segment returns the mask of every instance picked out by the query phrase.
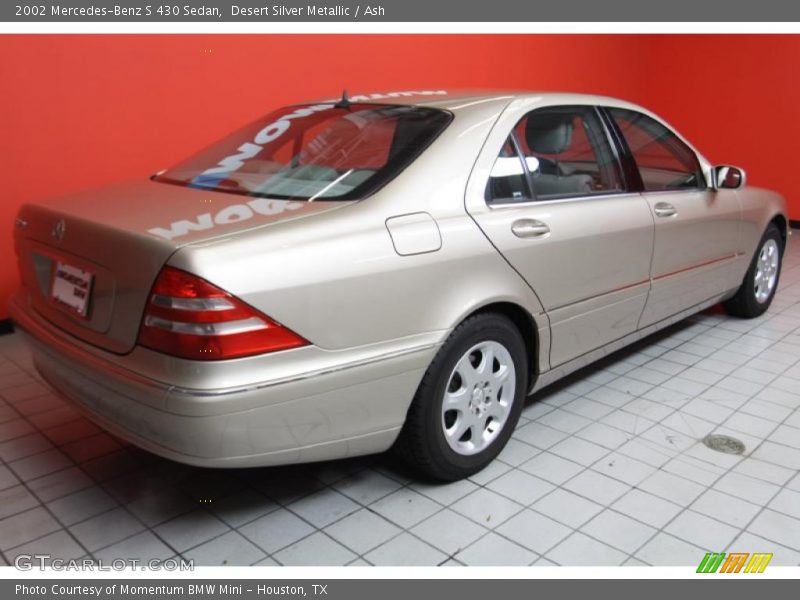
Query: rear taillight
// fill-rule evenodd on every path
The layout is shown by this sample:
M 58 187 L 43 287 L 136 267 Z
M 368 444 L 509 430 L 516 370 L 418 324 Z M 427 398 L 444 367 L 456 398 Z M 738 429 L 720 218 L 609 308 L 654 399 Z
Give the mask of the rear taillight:
M 148 300 L 139 336 L 139 345 L 171 355 L 196 360 L 218 360 L 248 356 L 293 348 L 309 344 L 304 339 L 223 290 L 196 276 L 172 267 L 165 267 L 159 274 Z

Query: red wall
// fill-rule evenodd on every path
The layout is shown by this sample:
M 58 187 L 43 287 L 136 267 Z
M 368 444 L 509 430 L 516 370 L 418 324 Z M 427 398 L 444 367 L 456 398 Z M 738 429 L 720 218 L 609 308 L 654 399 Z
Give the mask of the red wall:
M 790 202 L 790 218 L 800 219 L 800 198 L 795 194 L 794 155 L 800 127 L 796 106 L 800 97 L 800 36 L 548 35 L 395 35 L 304 35 L 290 36 L 116 35 L 26 36 L 0 35 L 0 112 L 2 116 L 0 230 L 0 319 L 7 317 L 6 302 L 17 284 L 11 239 L 13 217 L 20 203 L 122 179 L 148 176 L 250 120 L 285 103 L 338 95 L 344 86 L 351 92 L 432 88 L 492 87 L 574 91 L 616 95 L 650 107 L 676 126 L 713 161 L 744 165 L 752 182 L 782 191 Z

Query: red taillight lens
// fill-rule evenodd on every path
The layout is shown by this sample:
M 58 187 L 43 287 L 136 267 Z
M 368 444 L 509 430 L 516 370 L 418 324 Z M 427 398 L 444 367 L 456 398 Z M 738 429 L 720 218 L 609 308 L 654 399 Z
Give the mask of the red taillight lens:
M 196 360 L 220 360 L 248 356 L 293 348 L 309 344 L 304 339 L 223 290 L 196 276 L 172 267 L 165 267 L 159 274 L 148 300 L 139 336 L 139 345 L 175 356 Z

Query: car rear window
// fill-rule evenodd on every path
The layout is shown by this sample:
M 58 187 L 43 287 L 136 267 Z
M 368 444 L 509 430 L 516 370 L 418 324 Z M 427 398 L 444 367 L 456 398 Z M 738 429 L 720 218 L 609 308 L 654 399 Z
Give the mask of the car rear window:
M 267 198 L 314 200 L 348 200 L 366 197 L 397 175 L 433 141 L 450 122 L 452 115 L 446 111 L 425 107 L 352 103 L 346 106 L 330 103 L 287 107 L 277 111 L 227 137 L 172 168 L 153 176 L 155 181 L 198 188 Z

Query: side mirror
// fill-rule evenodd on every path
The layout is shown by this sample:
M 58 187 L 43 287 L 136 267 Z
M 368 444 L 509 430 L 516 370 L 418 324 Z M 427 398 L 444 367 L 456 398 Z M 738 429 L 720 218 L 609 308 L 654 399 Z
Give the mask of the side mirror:
M 713 167 L 712 173 L 714 189 L 738 189 L 744 186 L 746 182 L 746 175 L 743 169 L 734 166 L 726 165 Z

